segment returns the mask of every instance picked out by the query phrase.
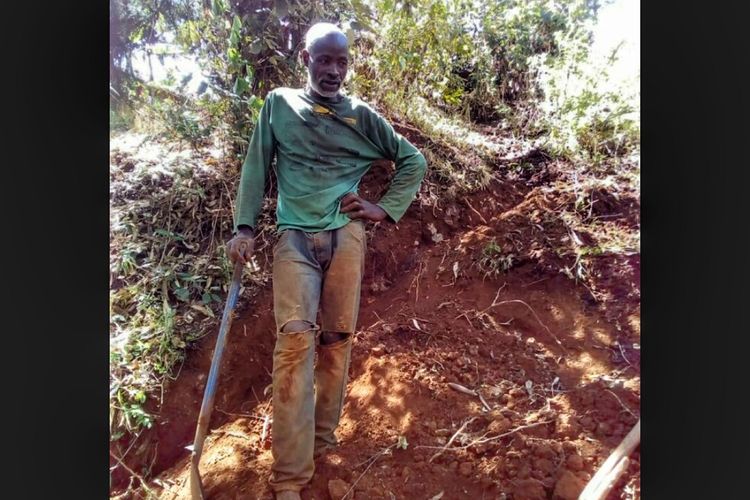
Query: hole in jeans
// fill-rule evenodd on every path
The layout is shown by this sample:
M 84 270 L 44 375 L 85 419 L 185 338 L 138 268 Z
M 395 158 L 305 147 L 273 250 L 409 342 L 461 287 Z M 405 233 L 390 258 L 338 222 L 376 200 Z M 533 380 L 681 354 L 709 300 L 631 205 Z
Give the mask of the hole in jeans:
M 320 345 L 330 345 L 342 341 L 346 340 L 351 334 L 350 333 L 323 331 L 320 336 Z
M 280 330 L 280 333 L 299 333 L 311 330 L 316 329 L 316 325 L 308 321 L 302 320 L 290 320 L 283 325 Z

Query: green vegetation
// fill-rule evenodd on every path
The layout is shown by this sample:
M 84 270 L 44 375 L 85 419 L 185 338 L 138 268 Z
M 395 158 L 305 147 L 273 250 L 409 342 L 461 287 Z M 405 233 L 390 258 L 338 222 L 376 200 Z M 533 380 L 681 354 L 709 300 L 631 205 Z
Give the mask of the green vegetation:
M 493 240 L 483 247 L 480 259 L 478 263 L 479 267 L 485 274 L 485 276 L 496 276 L 511 269 L 517 263 L 517 258 L 515 254 L 511 253 L 504 253 L 501 247 Z
M 189 163 L 175 170 L 172 176 L 153 170 L 123 172 L 112 180 L 113 192 L 111 219 L 110 317 L 111 321 L 110 356 L 111 376 L 110 392 L 111 402 L 110 424 L 114 440 L 124 432 L 152 426 L 152 417 L 143 409 L 147 399 L 183 360 L 185 347 L 204 334 L 215 315 L 213 309 L 223 300 L 219 284 L 226 282 L 231 269 L 217 236 L 228 232 L 232 213 L 221 200 L 229 195 L 221 175 L 202 172 Z M 133 203 L 140 193 L 129 189 L 145 182 L 152 183 L 148 199 Z

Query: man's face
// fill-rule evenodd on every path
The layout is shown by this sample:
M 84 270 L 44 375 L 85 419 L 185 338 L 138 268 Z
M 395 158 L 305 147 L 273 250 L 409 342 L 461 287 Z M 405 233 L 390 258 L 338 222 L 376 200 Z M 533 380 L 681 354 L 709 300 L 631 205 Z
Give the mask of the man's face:
M 338 93 L 345 78 L 348 68 L 348 46 L 346 37 L 336 33 L 332 33 L 315 41 L 309 51 L 303 49 L 303 60 L 308 70 L 308 82 L 314 91 L 324 97 L 335 97 Z

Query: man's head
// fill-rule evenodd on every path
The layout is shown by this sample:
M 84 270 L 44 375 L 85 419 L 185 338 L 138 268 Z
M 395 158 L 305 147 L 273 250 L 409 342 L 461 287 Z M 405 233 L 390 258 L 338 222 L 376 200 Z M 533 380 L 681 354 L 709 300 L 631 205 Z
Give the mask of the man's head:
M 314 92 L 324 97 L 336 97 L 342 85 L 348 69 L 349 56 L 348 51 L 348 40 L 345 34 L 335 25 L 328 23 L 317 23 L 308 30 L 305 39 L 305 48 L 301 51 L 302 60 L 308 71 L 308 84 Z

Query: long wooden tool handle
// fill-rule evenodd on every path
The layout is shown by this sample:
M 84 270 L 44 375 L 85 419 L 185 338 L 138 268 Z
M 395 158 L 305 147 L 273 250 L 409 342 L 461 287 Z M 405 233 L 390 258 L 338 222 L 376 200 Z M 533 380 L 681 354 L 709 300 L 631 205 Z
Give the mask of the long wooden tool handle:
M 579 496 L 579 500 L 603 500 L 625 470 L 629 462 L 628 457 L 640 442 L 640 418 L 633 428 L 602 465 L 587 485 Z
M 237 261 L 235 265 L 227 301 L 224 310 L 219 332 L 201 407 L 192 450 L 192 460 L 197 465 L 201 455 L 210 417 L 212 412 L 218 376 L 223 352 L 226 342 L 226 336 L 231 326 L 233 310 L 237 301 L 243 269 L 243 265 Z

